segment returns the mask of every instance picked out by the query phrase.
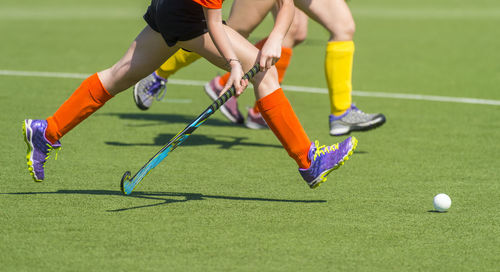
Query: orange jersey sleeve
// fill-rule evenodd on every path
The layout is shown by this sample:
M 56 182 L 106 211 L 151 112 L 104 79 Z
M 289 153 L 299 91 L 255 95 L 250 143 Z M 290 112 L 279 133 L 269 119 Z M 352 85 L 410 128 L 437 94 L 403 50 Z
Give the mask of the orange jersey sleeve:
M 195 2 L 207 8 L 212 9 L 220 9 L 222 8 L 222 4 L 224 0 L 192 0 Z

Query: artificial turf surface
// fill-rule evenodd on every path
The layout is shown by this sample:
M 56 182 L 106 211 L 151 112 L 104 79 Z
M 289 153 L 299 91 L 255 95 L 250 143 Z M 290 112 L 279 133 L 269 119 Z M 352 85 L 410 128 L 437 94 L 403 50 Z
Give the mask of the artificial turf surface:
M 0 160 L 0 271 L 431 271 L 498 271 L 500 264 L 500 143 L 500 106 L 354 96 L 357 106 L 368 112 L 384 112 L 388 123 L 374 131 L 352 134 L 360 140 L 357 151 L 345 165 L 330 175 L 326 184 L 311 191 L 300 178 L 296 166 L 269 131 L 255 131 L 231 125 L 217 112 L 146 178 L 130 197 L 123 196 L 119 190 L 119 182 L 124 170 L 136 171 L 173 136 L 208 106 L 209 100 L 199 86 L 169 84 L 167 98 L 144 113 L 135 107 L 130 90 L 121 94 L 67 135 L 57 159 L 52 155 L 47 164 L 45 183 L 34 183 L 27 171 L 21 125 L 24 118 L 47 118 L 73 91 L 83 79 L 72 78 L 0 75 L 0 138 L 5 145 Z M 457 0 L 405 2 L 393 0 L 357 0 L 350 3 L 357 24 L 354 75 L 354 89 L 360 91 L 464 97 L 500 100 L 498 54 L 500 41 L 494 33 L 500 21 L 500 6 L 497 1 L 466 2 Z M 148 1 L 70 1 L 31 1 L 0 3 L 0 70 L 78 73 L 89 74 L 106 68 L 120 58 L 131 41 L 145 24 L 141 18 Z M 296 48 L 284 84 L 325 88 L 323 54 L 328 34 L 316 23 L 310 22 L 308 40 Z M 284 89 L 310 138 L 332 144 L 346 138 L 328 136 L 327 118 L 329 106 L 326 94 L 291 92 Z M 174 75 L 174 79 L 209 80 L 219 71 L 202 60 Z M 432 197 L 442 191 L 454 201 L 448 213 L 432 213 Z M 250 38 L 255 41 L 265 36 L 272 22 L 270 18 Z M 248 91 L 240 100 L 240 109 L 252 104 L 252 92 Z M 227 15 L 231 2 L 224 4 Z

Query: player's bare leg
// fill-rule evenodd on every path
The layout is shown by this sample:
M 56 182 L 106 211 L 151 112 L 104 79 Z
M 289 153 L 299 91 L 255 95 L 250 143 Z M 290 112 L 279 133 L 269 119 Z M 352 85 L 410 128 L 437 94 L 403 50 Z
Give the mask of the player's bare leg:
M 226 24 L 246 38 L 247 38 L 254 29 L 258 26 L 268 13 L 271 8 L 275 5 L 275 0 L 235 0 L 232 5 L 230 14 Z M 244 117 L 238 107 L 237 100 L 233 97 L 225 103 L 223 107 L 220 108 L 221 113 L 229 120 L 233 123 L 240 124 L 244 122 Z M 207 83 L 204 87 L 206 94 L 213 100 L 217 99 L 222 92 L 229 74 L 224 75 L 226 76 L 217 76 Z
M 308 16 L 300 10 L 296 8 L 294 18 L 288 31 L 283 40 L 282 47 L 282 55 L 280 60 L 275 65 L 277 69 L 280 83 L 283 79 L 291 59 L 293 48 L 304 41 L 307 37 L 308 25 Z M 247 108 L 247 116 L 245 120 L 245 126 L 252 129 L 267 129 L 268 126 L 258 109 L 258 106 L 256 105 Z M 274 17 L 276 15 L 276 7 L 273 7 L 272 12 Z
M 272 66 L 269 70 L 256 74 L 253 79 L 254 92 L 260 111 L 273 132 L 291 157 L 296 161 L 299 167 L 299 171 L 303 178 L 311 188 L 315 188 L 325 181 L 328 174 L 343 164 L 353 152 L 358 141 L 352 136 L 338 144 L 329 146 L 321 145 L 316 141 L 311 143 L 279 85 L 276 68 Z M 258 59 L 258 49 L 229 27 L 226 27 L 226 32 L 237 56 L 240 60 L 244 70 L 249 70 Z M 217 49 L 210 40 L 209 35 L 205 35 L 186 42 L 180 42 L 180 46 L 196 52 L 220 68 L 227 69 L 226 60 L 221 57 Z
M 168 47 L 161 34 L 146 26 L 129 48 L 125 54 L 116 64 L 109 68 L 98 73 L 99 77 L 107 91 L 113 96 L 129 88 L 141 79 L 150 74 L 180 48 L 176 46 L 172 47 Z
M 312 19 L 322 25 L 330 34 L 329 41 L 352 41 L 355 30 L 355 23 L 347 3 L 343 0 L 294 0 L 295 5 Z
M 229 17 L 226 24 L 236 31 L 241 35 L 247 39 L 254 30 L 263 20 L 274 6 L 276 2 L 275 0 L 234 0 Z
M 329 117 L 330 129 L 330 134 L 335 136 L 347 134 L 352 131 L 363 130 L 369 130 L 384 124 L 386 117 L 382 114 L 366 114 L 355 106 L 352 102 L 352 72 L 354 49 L 354 45 L 353 38 L 355 30 L 355 23 L 349 8 L 344 0 L 295 0 L 295 5 L 306 13 L 310 17 L 322 25 L 330 34 L 326 50 L 325 61 L 325 73 L 329 92 L 331 109 Z
M 80 86 L 72 95 L 54 114 L 45 120 L 34 120 L 28 119 L 24 121 L 23 130 L 25 141 L 28 147 L 27 161 L 29 170 L 35 181 L 43 181 L 45 177 L 45 163 L 51 151 L 61 147 L 59 139 L 94 112 L 104 105 L 107 101 L 120 92 L 127 89 L 137 81 L 154 71 L 162 62 L 175 52 L 178 48 L 168 47 L 160 34 L 154 31 L 148 26 L 137 36 L 124 56 L 114 65 L 108 69 L 95 74 L 84 80 Z

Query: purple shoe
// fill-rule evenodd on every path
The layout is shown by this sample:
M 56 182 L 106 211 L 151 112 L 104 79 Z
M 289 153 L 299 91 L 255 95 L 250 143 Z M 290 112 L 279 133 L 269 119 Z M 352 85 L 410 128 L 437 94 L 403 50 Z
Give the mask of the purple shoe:
M 220 108 L 221 113 L 233 123 L 241 124 L 244 122 L 244 118 L 240 111 L 239 112 L 237 101 L 235 97 L 232 97 L 223 105 Z M 220 76 L 217 76 L 209 82 L 204 86 L 205 91 L 210 98 L 214 101 L 221 95 L 223 88 L 219 83 Z
M 348 160 L 350 155 L 352 155 L 358 141 L 355 137 L 350 137 L 340 143 L 329 146 L 319 146 L 319 142 L 312 143 L 307 157 L 311 160 L 311 166 L 307 169 L 299 169 L 299 171 L 305 181 L 306 181 L 312 190 L 317 187 L 322 183 L 326 181 L 329 173 L 343 165 L 346 160 Z
M 37 120 L 25 119 L 23 126 L 23 132 L 26 144 L 28 148 L 27 153 L 27 162 L 30 173 L 36 182 L 40 182 L 44 180 L 44 167 L 45 163 L 49 156 L 49 153 L 54 149 L 58 150 L 62 147 L 58 140 L 55 144 L 51 144 L 46 138 L 45 135 L 45 131 L 47 127 L 47 120 Z

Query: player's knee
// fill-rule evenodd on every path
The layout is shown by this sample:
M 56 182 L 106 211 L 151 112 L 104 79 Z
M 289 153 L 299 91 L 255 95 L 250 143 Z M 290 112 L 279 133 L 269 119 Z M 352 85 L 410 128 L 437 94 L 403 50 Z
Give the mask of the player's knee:
M 301 28 L 297 29 L 294 34 L 294 44 L 295 46 L 299 44 L 300 44 L 306 40 L 307 36 L 307 27 L 305 28 Z
M 351 39 L 353 38 L 356 28 L 355 23 L 353 20 L 351 23 L 347 25 L 344 31 L 346 35 L 349 35 Z
M 264 73 L 257 73 L 254 78 L 252 82 L 256 88 L 257 90 L 264 91 L 275 90 L 279 88 L 278 75 L 277 71 L 274 65 L 271 68 Z
M 289 31 L 289 35 L 290 35 L 293 42 L 293 46 L 295 46 L 301 43 L 306 39 L 308 31 L 308 17 L 304 13 L 299 10 L 297 10 L 293 21 L 290 27 Z
M 337 40 L 352 40 L 356 29 L 354 21 L 352 21 L 352 22 L 340 25 L 333 33 L 333 37 Z

